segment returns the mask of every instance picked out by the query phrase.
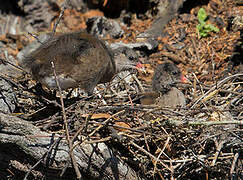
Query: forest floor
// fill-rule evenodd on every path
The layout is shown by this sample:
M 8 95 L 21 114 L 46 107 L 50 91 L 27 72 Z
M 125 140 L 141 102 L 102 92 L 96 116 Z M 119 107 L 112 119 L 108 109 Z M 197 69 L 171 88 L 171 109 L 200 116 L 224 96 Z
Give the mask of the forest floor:
M 167 24 L 162 35 L 157 38 L 158 46 L 155 51 L 144 54 L 139 54 L 138 59 L 145 65 L 145 72 L 137 72 L 138 80 L 145 89 L 149 89 L 155 67 L 167 60 L 174 62 L 180 69 L 189 81 L 186 85 L 181 85 L 180 89 L 185 95 L 187 102 L 186 107 L 173 109 L 154 105 L 143 105 L 136 101 L 136 92 L 123 82 L 118 84 L 116 94 L 111 95 L 109 90 L 103 94 L 106 104 L 102 104 L 99 98 L 88 99 L 84 97 L 79 100 L 65 102 L 65 109 L 73 136 L 79 129 L 80 124 L 84 124 L 89 118 L 88 130 L 82 134 L 92 134 L 90 140 L 104 142 L 111 146 L 121 153 L 123 160 L 133 167 L 135 163 L 137 171 L 148 179 L 224 179 L 228 178 L 237 179 L 243 178 L 243 157 L 242 153 L 243 145 L 242 140 L 243 104 L 243 58 L 242 53 L 243 7 L 232 0 L 212 0 L 205 4 L 190 6 L 185 3 L 180 13 Z M 24 79 L 12 79 L 17 85 L 17 107 L 14 112 L 16 116 L 26 119 L 44 131 L 62 133 L 64 128 L 62 120 L 62 110 L 50 101 L 37 98 L 34 94 L 26 90 L 35 84 L 28 75 Z M 114 19 L 121 24 L 124 34 L 120 39 L 113 39 L 108 36 L 103 38 L 109 43 L 119 42 L 128 43 L 135 43 L 139 34 L 150 28 L 155 18 L 145 15 L 140 17 L 132 13 L 129 25 L 120 22 L 121 18 Z M 86 19 L 94 16 L 105 16 L 101 10 L 92 10 L 82 13 L 74 9 L 66 9 L 56 31 L 77 31 L 86 28 Z M 9 55 L 16 57 L 20 50 L 35 38 L 26 35 L 12 36 L 5 34 L 0 36 L 0 41 L 4 43 Z M 197 14 L 200 8 L 204 8 L 208 16 L 207 23 L 219 28 L 218 32 L 208 32 L 208 37 L 201 37 L 197 29 L 199 22 Z M 123 138 L 117 141 L 109 128 L 114 127 L 116 135 Z M 55 18 L 48 31 L 52 30 L 57 18 Z M 16 47 L 8 46 L 12 42 L 16 43 Z M 106 119 L 110 119 L 106 124 L 102 124 Z M 105 91 L 101 85 L 98 90 Z M 101 131 L 96 129 L 102 125 Z M 27 88 L 19 91 L 23 86 Z

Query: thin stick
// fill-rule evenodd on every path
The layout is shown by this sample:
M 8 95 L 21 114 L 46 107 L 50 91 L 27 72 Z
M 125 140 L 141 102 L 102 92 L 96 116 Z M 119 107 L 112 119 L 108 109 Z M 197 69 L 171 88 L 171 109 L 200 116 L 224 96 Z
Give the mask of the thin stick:
M 51 61 L 51 66 L 52 64 L 53 71 L 55 78 L 56 83 L 60 93 L 60 99 L 62 108 L 64 123 L 65 128 L 66 138 L 69 148 L 69 154 L 72 161 L 73 167 L 74 167 L 77 178 L 77 179 L 81 179 L 81 177 L 82 177 L 77 165 L 76 159 L 75 159 L 73 151 L 70 150 L 73 149 L 72 142 L 70 138 L 69 132 L 68 129 L 68 124 L 65 110 L 64 105 L 62 93 L 62 91 L 60 87 L 59 81 L 58 81 L 55 69 L 55 66 L 53 61 Z M 58 18 L 58 19 L 54 25 L 54 26 L 50 40 L 54 36 L 57 26 L 59 23 L 61 19 L 64 14 L 64 12 L 67 7 L 67 3 L 71 1 L 67 0 L 66 0 L 64 4 L 61 12 Z
M 238 121 L 234 120 L 236 121 L 208 121 L 194 122 L 190 122 L 186 123 L 189 126 L 197 126 L 202 125 L 206 126 L 219 125 L 225 125 L 230 124 L 243 125 L 243 121 Z M 184 124 L 185 124 L 184 122 L 175 120 L 168 120 L 163 123 L 165 123 L 172 124 L 170 125 L 180 126 Z
M 121 110 L 123 111 L 120 111 L 114 114 L 104 121 L 103 124 L 99 125 L 96 129 L 87 136 L 82 143 L 80 143 L 80 142 L 74 145 L 70 151 L 74 151 L 73 150 L 76 146 L 80 144 L 83 145 L 81 144 L 85 144 L 87 140 L 99 130 L 103 127 L 107 125 L 112 118 L 120 114 L 121 113 L 122 113 L 126 110 Z
M 71 149 L 73 149 L 72 142 L 70 138 L 69 132 L 68 129 L 68 124 L 65 110 L 64 105 L 63 97 L 62 95 L 62 91 L 60 86 L 59 81 L 57 78 L 57 76 L 54 63 L 55 62 L 51 61 L 51 66 L 52 64 L 53 71 L 55 78 L 55 79 L 58 89 L 60 93 L 60 98 L 62 109 L 64 123 L 66 138 L 69 148 L 69 154 L 73 164 L 73 166 L 75 170 L 77 177 L 77 179 L 81 179 L 81 174 L 78 168 L 76 160 L 74 156 L 73 150 L 72 152 Z
M 5 59 L 0 58 L 0 62 L 1 61 L 4 63 L 2 64 L 6 63 L 24 72 L 30 74 L 28 72 L 19 66 L 14 64 L 10 62 L 5 60 Z
M 219 86 L 223 84 L 229 80 L 235 77 L 239 76 L 243 76 L 243 74 L 239 73 L 240 74 L 236 74 L 225 78 L 218 83 L 217 86 L 213 86 L 213 87 L 202 96 L 190 107 L 193 108 L 206 96 L 217 88 L 218 85 Z
M 42 44 L 44 43 L 40 41 L 38 37 L 38 36 L 35 35 L 35 34 L 28 32 L 28 34 L 36 39 L 38 43 L 39 42 L 41 44 Z
M 234 156 L 234 157 L 230 171 L 230 172 L 231 178 L 232 176 L 235 171 L 236 164 L 238 160 L 239 156 L 239 152 L 237 152 Z
M 35 165 L 34 165 L 29 169 L 24 178 L 24 180 L 27 180 L 27 178 L 32 170 L 47 156 L 54 147 L 62 138 L 60 136 L 50 147 L 44 154 L 39 161 L 36 162 Z
M 223 146 L 226 142 L 227 141 L 224 141 L 220 142 L 220 143 L 217 148 L 217 150 L 214 156 L 213 160 L 211 164 L 211 166 L 215 166 L 216 162 L 223 147 Z
M 138 85 L 138 87 L 139 87 L 141 92 L 145 92 L 145 91 L 141 83 L 138 79 L 137 76 L 136 77 L 133 73 L 132 75 L 133 79 L 135 80 Z
M 220 89 L 217 91 L 224 93 L 230 93 L 238 95 L 243 95 L 243 93 L 232 91 L 230 90 Z M 195 87 L 192 86 L 194 85 L 186 84 L 180 84 L 180 82 L 177 86 L 185 88 L 195 88 Z M 202 87 L 204 90 L 209 90 L 212 88 L 208 87 Z M 196 84 L 196 88 L 197 88 L 201 86 L 197 85 Z
M 165 153 L 164 152 L 165 149 L 168 145 L 171 138 L 169 137 L 168 137 L 164 145 L 163 149 L 162 149 L 157 157 L 155 162 L 154 163 L 154 169 L 153 174 L 155 174 L 157 169 L 157 163 L 159 160 L 161 155 Z
M 147 151 L 143 149 L 143 148 L 139 146 L 135 143 L 131 141 L 130 143 L 137 148 L 146 154 L 151 158 L 156 161 L 157 159 L 156 157 Z M 160 165 L 162 165 L 171 172 L 173 173 L 174 170 L 172 169 L 160 160 L 158 159 L 158 162 L 162 164 Z
M 55 35 L 56 29 L 58 25 L 60 22 L 60 21 L 64 14 L 64 12 L 67 8 L 67 4 L 70 3 L 70 0 L 66 0 L 63 6 L 59 16 L 57 20 L 54 25 L 54 29 L 53 27 L 51 38 Z

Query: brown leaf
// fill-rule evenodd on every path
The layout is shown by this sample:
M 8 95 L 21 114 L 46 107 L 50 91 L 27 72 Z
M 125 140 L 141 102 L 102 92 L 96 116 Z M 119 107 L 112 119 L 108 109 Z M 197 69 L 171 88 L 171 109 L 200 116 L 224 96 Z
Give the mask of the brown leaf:
M 105 118 L 106 119 L 110 117 L 112 115 L 110 115 L 106 113 L 99 113 L 97 114 L 93 114 L 91 118 L 92 119 L 98 119 Z M 91 114 L 84 114 L 80 116 L 83 117 L 85 118 L 89 116 Z
M 120 126 L 126 128 L 131 128 L 127 123 L 123 122 L 115 122 L 115 125 Z M 128 131 L 126 129 L 115 127 L 116 130 L 121 131 Z

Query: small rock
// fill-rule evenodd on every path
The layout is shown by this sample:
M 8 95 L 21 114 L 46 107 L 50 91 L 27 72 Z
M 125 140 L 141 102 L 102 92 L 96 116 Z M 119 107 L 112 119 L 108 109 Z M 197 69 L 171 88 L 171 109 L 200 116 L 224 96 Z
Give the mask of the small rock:
M 59 7 L 54 0 L 47 0 L 49 1 L 43 0 L 20 0 L 19 2 L 18 0 L 18 5 L 20 8 L 25 14 L 26 21 L 30 24 L 37 30 L 43 30 L 49 27 L 51 22 L 52 21 L 54 17 L 53 14 L 57 13 L 60 10 Z
M 111 49 L 115 49 L 127 47 L 127 48 L 147 51 L 154 51 L 158 46 L 158 41 L 151 39 L 148 40 L 148 41 L 133 43 L 128 43 L 126 44 L 121 42 L 115 43 L 113 43 L 110 45 Z
M 108 20 L 107 18 L 103 17 L 91 17 L 93 18 L 89 18 L 86 23 L 87 27 L 87 31 L 92 34 L 101 37 L 105 37 L 109 34 L 112 38 L 121 38 L 124 33 L 120 26 L 117 22 L 112 20 Z

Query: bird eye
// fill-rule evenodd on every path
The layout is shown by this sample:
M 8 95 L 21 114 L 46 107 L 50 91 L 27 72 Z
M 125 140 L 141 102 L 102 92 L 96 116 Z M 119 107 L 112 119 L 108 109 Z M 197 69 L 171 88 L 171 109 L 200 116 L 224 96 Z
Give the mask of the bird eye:
M 172 70 L 172 75 L 177 75 L 178 73 L 179 72 L 173 71 Z

